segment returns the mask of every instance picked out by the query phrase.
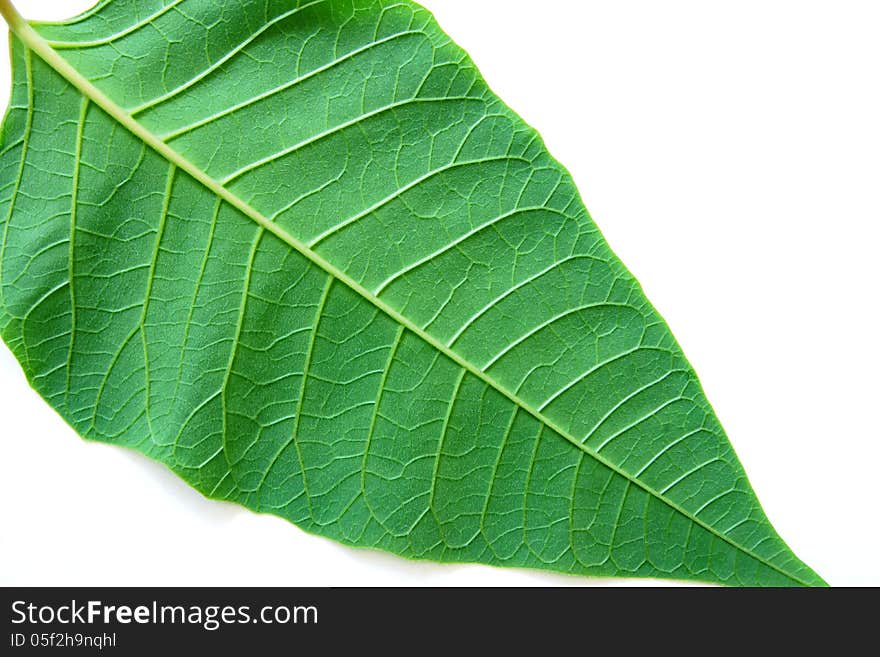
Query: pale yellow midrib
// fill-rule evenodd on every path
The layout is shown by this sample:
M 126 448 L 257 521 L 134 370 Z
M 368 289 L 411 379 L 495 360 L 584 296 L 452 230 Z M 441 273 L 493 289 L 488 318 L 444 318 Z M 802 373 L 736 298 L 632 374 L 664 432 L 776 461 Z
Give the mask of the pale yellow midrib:
M 475 376 L 486 383 L 583 452 L 736 549 L 781 574 L 805 586 L 809 584 L 735 542 L 726 535 L 681 507 L 588 447 L 539 411 L 497 382 L 490 376 L 433 337 L 346 274 L 311 250 L 307 245 L 270 220 L 249 204 L 228 190 L 180 153 L 170 147 L 138 122 L 73 67 L 25 21 L 9 0 L 0 0 L 0 11 L 17 37 L 67 81 L 170 163 L 185 171 L 221 198 L 300 253 L 315 265 L 345 284 L 393 319 Z

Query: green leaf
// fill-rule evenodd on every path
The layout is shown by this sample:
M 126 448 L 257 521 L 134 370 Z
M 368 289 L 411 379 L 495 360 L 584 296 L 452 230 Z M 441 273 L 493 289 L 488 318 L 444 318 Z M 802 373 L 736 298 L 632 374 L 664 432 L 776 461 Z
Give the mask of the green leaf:
M 0 2 L 13 31 L 14 87 L 0 146 L 0 330 L 38 392 L 84 437 L 132 448 L 166 464 L 204 494 L 282 516 L 313 533 L 414 558 L 539 568 L 579 574 L 678 578 L 747 585 L 820 585 L 822 580 L 794 556 L 770 526 L 693 372 L 668 328 L 597 231 L 566 171 L 547 153 L 538 135 L 491 92 L 467 56 L 442 32 L 428 12 L 409 0 L 109 0 L 68 23 L 28 26 L 6 0 Z

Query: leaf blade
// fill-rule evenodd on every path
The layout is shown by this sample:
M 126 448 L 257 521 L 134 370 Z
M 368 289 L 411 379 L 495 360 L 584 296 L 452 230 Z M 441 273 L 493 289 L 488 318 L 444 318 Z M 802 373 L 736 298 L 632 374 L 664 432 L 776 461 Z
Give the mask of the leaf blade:
M 192 419 L 214 411 L 218 401 L 223 421 L 219 451 L 204 450 L 199 445 L 185 445 L 195 456 L 185 459 L 175 452 L 158 456 L 211 495 L 228 496 L 234 492 L 244 504 L 257 508 L 282 508 L 281 514 L 309 528 L 330 535 L 329 525 L 317 523 L 307 480 L 311 477 L 301 453 L 298 454 L 299 469 L 291 458 L 293 473 L 281 476 L 280 485 L 272 466 L 253 466 L 254 434 L 260 438 L 260 446 L 274 454 L 273 465 L 292 444 L 300 452 L 299 445 L 280 437 L 263 437 L 272 427 L 291 419 L 278 413 L 258 427 L 252 420 L 272 406 L 272 398 L 286 398 L 273 389 L 273 382 L 244 381 L 235 379 L 247 366 L 236 366 L 247 306 L 257 297 L 251 297 L 251 278 L 262 234 L 282 254 L 275 239 L 300 256 L 287 272 L 290 279 L 325 275 L 324 293 L 312 326 L 299 388 L 301 399 L 289 400 L 295 409 L 293 435 L 296 436 L 303 413 L 306 385 L 324 302 L 329 298 L 332 280 L 338 280 L 398 327 L 395 345 L 406 345 L 407 362 L 423 362 L 424 377 L 411 370 L 404 380 L 417 383 L 409 389 L 391 391 L 402 400 L 381 414 L 379 405 L 397 355 L 395 346 L 386 363 L 376 395 L 361 469 L 362 498 L 332 493 L 347 504 L 338 504 L 336 513 L 360 514 L 351 527 L 332 529 L 354 544 L 367 541 L 410 556 L 432 556 L 450 560 L 486 560 L 485 555 L 499 548 L 510 563 L 607 574 L 627 572 L 711 578 L 719 580 L 737 578 L 736 569 L 728 566 L 741 552 L 756 562 L 751 571 L 768 571 L 755 581 L 821 583 L 810 570 L 798 562 L 768 525 L 706 401 L 696 378 L 665 326 L 631 277 L 610 252 L 581 204 L 566 172 L 543 149 L 536 134 L 493 97 L 466 58 L 445 91 L 460 94 L 453 88 L 462 71 L 468 98 L 488 109 L 468 125 L 466 109 L 452 115 L 405 114 L 403 108 L 394 108 L 393 120 L 418 134 L 424 124 L 465 135 L 453 152 L 449 142 L 444 165 L 433 152 L 421 149 L 391 169 L 396 173 L 359 198 L 361 209 L 355 213 L 327 212 L 329 223 L 297 226 L 299 237 L 283 225 L 290 225 L 289 210 L 296 209 L 298 219 L 309 219 L 299 201 L 304 199 L 327 199 L 329 187 L 318 186 L 315 191 L 286 190 L 278 199 L 264 199 L 255 190 L 270 188 L 269 176 L 279 180 L 279 162 L 293 171 L 304 147 L 330 148 L 326 140 L 349 134 L 348 129 L 364 131 L 374 117 L 361 109 L 343 128 L 324 129 L 307 142 L 300 140 L 259 158 L 260 147 L 268 149 L 275 143 L 275 135 L 245 152 L 218 157 L 217 163 L 198 164 L 205 150 L 217 146 L 203 136 L 195 142 L 196 132 L 173 134 L 174 149 L 135 120 L 23 23 L 16 30 L 39 55 L 69 82 L 142 142 L 141 153 L 129 163 L 130 176 L 140 175 L 140 166 L 147 160 L 152 168 L 146 178 L 158 178 L 163 166 L 171 167 L 165 174 L 171 180 L 173 169 L 180 168 L 218 199 L 214 226 L 221 226 L 242 244 L 252 239 L 247 262 L 243 262 L 241 245 L 212 254 L 212 245 L 203 252 L 203 273 L 219 259 L 227 259 L 246 273 L 227 284 L 240 289 L 235 336 L 226 340 L 231 345 L 219 393 L 205 394 L 180 424 L 174 451 Z M 484 531 L 486 509 L 494 508 L 491 489 L 466 506 L 470 520 L 459 523 L 454 512 L 446 512 L 447 522 L 441 522 L 433 503 L 446 431 L 453 416 L 458 391 L 476 386 L 483 398 L 492 390 L 532 419 L 516 422 L 517 410 L 500 424 L 522 431 L 513 444 L 529 446 L 529 435 L 534 433 L 527 479 L 522 483 L 522 521 L 494 534 L 499 541 L 514 532 L 523 534 L 518 545 L 494 546 L 488 541 L 456 547 L 446 541 L 444 531 L 473 537 L 475 509 L 481 509 L 479 530 Z M 524 263 L 525 274 L 517 273 L 492 262 L 508 277 L 507 288 L 495 279 L 481 298 L 475 293 L 479 277 L 467 276 L 445 299 L 431 298 L 421 305 L 406 300 L 416 298 L 414 290 L 425 290 L 432 276 L 452 271 L 452 276 L 463 269 L 449 264 L 436 266 L 436 259 L 448 256 L 478 268 L 480 259 L 468 255 L 465 246 L 486 252 L 486 244 L 469 244 L 475 237 Z M 127 379 L 144 377 L 147 401 L 150 399 L 147 327 L 142 327 L 143 365 L 132 365 L 131 341 L 139 328 L 129 328 L 105 371 L 93 403 L 80 404 L 94 413 L 86 433 L 117 439 L 109 428 L 98 429 L 104 391 L 121 389 Z M 430 43 L 433 59 L 419 84 L 420 91 L 435 72 L 436 57 L 451 54 L 463 58 L 431 20 L 413 4 L 357 3 L 368 17 L 377 20 L 369 11 L 379 11 L 373 39 L 376 40 L 385 8 L 409 10 Z M 466 214 L 459 206 L 449 210 L 437 198 L 449 198 L 450 194 L 432 193 L 432 185 L 460 192 L 498 181 L 493 189 L 502 200 L 507 182 L 520 176 L 520 186 L 512 191 L 516 202 L 507 210 L 471 203 Z M 389 249 L 367 260 L 381 264 L 359 269 L 353 262 L 354 249 L 368 242 L 370 220 L 387 229 L 392 223 L 375 219 L 390 207 L 399 209 L 388 217 L 406 224 L 391 231 L 400 244 L 393 258 Z M 658 542 L 650 534 L 664 535 L 663 524 L 683 516 L 688 523 L 681 557 L 674 568 L 663 558 L 663 540 Z M 677 472 L 667 463 L 662 477 L 651 480 L 652 468 L 693 437 L 710 434 L 715 441 L 703 441 L 693 450 L 710 454 L 689 460 L 678 455 Z M 132 421 L 117 434 L 129 432 L 142 421 L 132 396 L 116 394 L 108 428 L 120 414 Z M 234 382 L 249 394 L 265 397 L 260 404 L 229 409 L 228 392 Z M 146 288 L 139 315 L 147 318 L 156 262 L 140 266 L 147 280 L 130 286 Z M 501 443 L 493 464 L 507 464 L 503 456 L 508 430 L 498 438 L 500 427 L 472 428 L 474 434 Z M 658 449 L 644 449 L 628 434 L 641 432 L 648 423 L 663 437 Z M 600 399 L 602 390 L 614 389 L 615 381 L 624 379 L 632 386 L 619 390 L 607 408 L 585 407 L 583 399 Z M 697 560 L 686 566 L 687 552 L 706 552 L 721 560 L 718 573 L 702 568 Z M 533 225 L 523 222 L 532 207 L 541 216 L 537 224 L 545 235 L 539 249 L 528 241 L 536 239 Z M 770 558 L 727 534 L 737 532 L 779 553 Z M 300 492 L 282 505 L 273 492 L 262 491 L 268 481 L 273 487 L 294 488 Z M 144 250 L 158 257 L 164 224 L 160 220 L 151 250 L 143 247 L 130 260 L 145 260 Z M 588 494 L 595 481 L 609 481 L 617 497 Z M 227 445 L 231 426 L 239 426 L 247 439 L 246 447 Z M 436 237 L 411 227 L 433 216 L 446 220 L 431 224 L 439 233 Z M 565 284 L 563 292 L 548 301 L 545 289 L 528 288 L 540 279 L 547 288 Z M 453 400 L 438 405 L 425 390 L 441 390 L 444 384 Z M 319 16 L 339 36 L 338 17 L 329 9 Z M 422 441 L 401 461 L 407 438 L 423 433 Z M 128 363 L 128 378 L 116 381 L 117 362 Z M 255 490 L 249 490 L 254 467 L 265 469 Z M 400 136 L 387 137 L 382 144 L 406 150 Z M 534 377 L 534 372 L 547 370 L 547 358 L 559 365 L 543 379 Z M 437 427 L 443 425 L 433 463 L 426 448 L 437 442 Z M 466 425 L 483 412 L 481 403 L 461 421 Z M 723 530 L 716 526 L 733 513 L 737 525 Z M 403 266 L 400 263 L 410 249 L 424 253 Z M 459 287 L 467 288 L 472 298 L 461 300 L 455 296 Z M 250 220 L 248 228 L 234 224 L 236 213 Z M 289 367 L 277 374 L 288 377 L 298 361 L 289 357 Z M 568 271 L 561 264 L 590 264 L 584 269 Z M 184 337 L 177 377 L 184 361 L 188 337 Z M 691 414 L 703 414 L 697 427 L 687 423 Z M 249 349 L 250 363 L 258 361 L 260 348 Z M 458 477 L 479 489 L 468 471 Z M 419 410 L 415 414 L 405 410 L 414 397 Z M 607 526 L 592 537 L 592 527 L 600 521 Z M 494 138 L 503 143 L 498 152 L 490 152 Z M 128 235 L 125 248 L 145 234 Z M 641 452 L 635 464 L 627 460 L 634 449 Z M 371 442 L 377 425 L 382 427 L 377 444 Z M 160 446 L 137 446 L 155 455 Z M 392 384 L 405 364 L 397 361 Z M 311 154 L 309 162 L 334 161 Z M 587 544 L 575 543 L 573 536 L 587 536 Z M 644 522 L 641 537 L 632 519 Z M 607 548 L 604 560 L 590 555 Z M 161 158 L 141 154 L 146 146 Z M 701 513 L 714 513 L 713 520 L 703 521 Z M 580 485 L 585 458 L 591 460 Z M 327 452 L 331 441 L 327 436 L 321 448 Z M 323 172 L 322 186 L 334 177 Z M 407 275 L 420 273 L 407 287 Z M 250 370 L 272 369 L 271 362 Z M 146 423 L 150 424 L 149 403 L 146 403 Z M 475 223 L 469 214 L 483 212 Z M 6 338 L 11 345 L 20 341 L 15 336 Z M 196 344 L 213 344 L 202 336 Z M 419 234 L 421 243 L 406 239 Z M 345 154 L 336 143 L 336 157 Z M 715 487 L 713 481 L 734 483 Z M 230 188 L 216 179 L 231 180 Z M 115 308 L 116 313 L 139 308 Z M 524 451 L 514 461 L 521 466 Z M 141 187 L 154 188 L 156 183 L 143 183 Z M 583 499 L 584 506 L 576 507 L 575 500 Z M 352 457 L 336 454 L 336 461 Z M 453 394 L 450 380 L 458 381 Z M 119 0 L 106 6 L 124 6 Z M 276 310 L 281 304 L 281 298 L 274 300 Z M 530 252 L 539 251 L 539 256 L 529 258 Z M 94 203 L 103 210 L 107 202 Z M 698 536 L 688 548 L 695 530 Z M 727 547 L 714 546 L 718 539 Z

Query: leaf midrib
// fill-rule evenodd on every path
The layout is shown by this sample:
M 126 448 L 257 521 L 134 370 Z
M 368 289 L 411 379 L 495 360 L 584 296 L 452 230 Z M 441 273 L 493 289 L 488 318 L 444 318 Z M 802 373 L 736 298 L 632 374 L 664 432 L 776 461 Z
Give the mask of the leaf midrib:
M 346 285 L 388 316 L 497 391 L 586 454 L 734 548 L 790 579 L 807 587 L 811 584 L 746 548 L 590 448 L 514 393 L 425 331 L 334 265 L 324 259 L 303 242 L 273 222 L 143 126 L 126 111 L 81 74 L 29 25 L 9 0 L 0 0 L 0 11 L 17 37 L 68 82 L 117 121 L 121 125 L 173 165 L 185 171 L 216 195 L 287 244 L 328 274 Z

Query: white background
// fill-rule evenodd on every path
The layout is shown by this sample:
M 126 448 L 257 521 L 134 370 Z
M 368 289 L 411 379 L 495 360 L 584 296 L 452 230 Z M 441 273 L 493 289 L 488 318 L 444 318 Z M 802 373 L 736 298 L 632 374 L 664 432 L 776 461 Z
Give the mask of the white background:
M 543 134 L 551 151 L 570 169 L 595 220 L 671 326 L 698 373 L 772 522 L 796 553 L 834 585 L 880 585 L 880 517 L 877 475 L 880 464 L 878 298 L 880 225 L 880 4 L 869 1 L 718 1 L 426 0 L 444 28 L 472 55 L 494 90 Z M 118 448 L 82 442 L 32 391 L 4 345 L 0 349 L 0 582 L 7 584 L 180 585 L 504 585 L 617 583 L 486 567 L 416 563 L 370 551 L 350 549 L 307 534 L 284 521 L 204 499 L 161 466 Z M 88 7 L 93 0 L 18 0 L 20 10 L 30 18 L 64 18 Z M 8 66 L 0 65 L 0 90 L 8 92 Z

